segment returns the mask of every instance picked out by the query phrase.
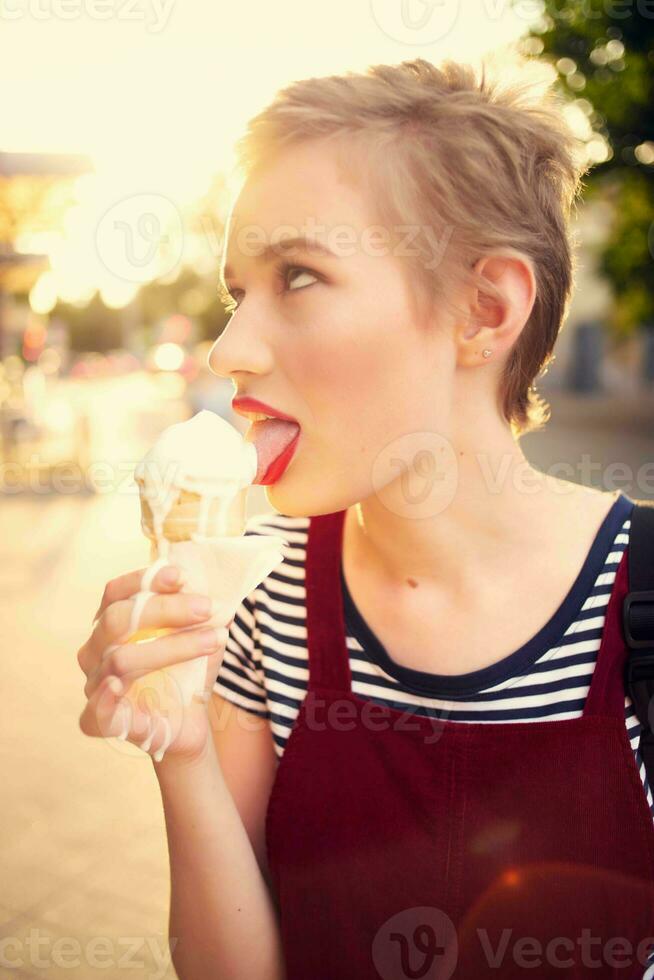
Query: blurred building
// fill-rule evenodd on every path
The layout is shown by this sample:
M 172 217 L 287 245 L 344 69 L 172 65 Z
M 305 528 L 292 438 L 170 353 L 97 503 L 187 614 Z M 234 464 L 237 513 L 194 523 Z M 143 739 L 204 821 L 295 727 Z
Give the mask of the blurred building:
M 608 200 L 596 199 L 580 206 L 573 226 L 575 235 L 579 241 L 574 289 L 567 318 L 556 342 L 555 360 L 537 386 L 544 390 L 603 391 L 609 394 L 632 394 L 652 384 L 648 376 L 648 365 L 650 360 L 651 330 L 645 329 L 645 324 L 630 338 L 619 342 L 610 334 L 609 325 L 614 300 L 609 282 L 598 271 L 599 248 L 608 236 L 612 219 L 612 208 Z
M 31 323 L 30 311 L 25 302 L 17 302 L 16 297 L 25 296 L 48 264 L 47 256 L 26 246 L 30 241 L 38 241 L 39 235 L 57 230 L 61 226 L 66 210 L 73 204 L 73 184 L 76 178 L 93 170 L 90 159 L 84 155 L 0 152 L 0 359 L 13 351 L 17 339 L 30 329 Z

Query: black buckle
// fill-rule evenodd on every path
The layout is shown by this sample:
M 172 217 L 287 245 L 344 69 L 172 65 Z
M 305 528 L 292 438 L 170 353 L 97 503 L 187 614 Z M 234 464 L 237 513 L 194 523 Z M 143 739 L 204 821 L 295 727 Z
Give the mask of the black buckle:
M 645 654 L 630 654 L 625 663 L 625 678 L 626 688 L 634 706 L 635 711 L 643 729 L 642 738 L 649 743 L 654 735 L 651 730 L 654 719 L 654 650 L 650 650 Z
M 633 634 L 631 629 L 630 616 L 631 609 L 634 604 L 640 602 L 650 603 L 654 606 L 654 591 L 636 591 L 627 593 L 623 603 L 623 624 L 626 644 L 632 649 L 654 648 L 654 635 L 651 635 L 644 639 L 637 639 Z

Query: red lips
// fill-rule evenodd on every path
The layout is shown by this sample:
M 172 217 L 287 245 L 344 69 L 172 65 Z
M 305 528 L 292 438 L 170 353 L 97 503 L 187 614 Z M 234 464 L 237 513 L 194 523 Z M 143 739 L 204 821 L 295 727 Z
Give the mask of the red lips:
M 232 401 L 232 407 L 235 412 L 240 415 L 247 418 L 246 412 L 261 413 L 292 422 L 297 422 L 296 419 L 256 399 L 246 396 L 237 396 Z

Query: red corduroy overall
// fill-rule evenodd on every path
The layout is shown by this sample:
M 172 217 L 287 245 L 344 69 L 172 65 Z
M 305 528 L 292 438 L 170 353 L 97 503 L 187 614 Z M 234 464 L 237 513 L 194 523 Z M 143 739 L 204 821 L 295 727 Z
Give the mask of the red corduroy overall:
M 287 965 L 287 980 L 431 980 L 496 978 L 641 978 L 654 937 L 654 829 L 624 722 L 622 600 L 628 589 L 627 550 L 622 557 L 608 605 L 602 643 L 582 717 L 568 720 L 515 723 L 465 723 L 434 719 L 367 701 L 352 693 L 339 574 L 345 511 L 312 518 L 307 545 L 306 574 L 309 686 L 279 765 L 266 817 L 267 850 Z

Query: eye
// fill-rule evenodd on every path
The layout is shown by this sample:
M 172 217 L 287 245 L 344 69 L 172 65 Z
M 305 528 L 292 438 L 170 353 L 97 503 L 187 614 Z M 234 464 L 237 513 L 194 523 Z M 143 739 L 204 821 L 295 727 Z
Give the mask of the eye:
M 289 292 L 306 288 L 314 283 L 309 282 L 296 288 L 290 288 L 289 279 L 295 280 L 298 272 L 302 276 L 308 276 L 315 281 L 320 281 L 320 277 L 307 267 L 292 265 L 282 260 L 276 268 L 276 277 L 283 287 L 288 287 Z M 227 291 L 220 283 L 218 289 L 220 298 L 228 315 L 234 315 L 240 304 L 239 297 L 244 296 L 244 291 L 236 288 Z
M 317 281 L 318 278 L 312 271 L 301 266 L 293 266 L 282 263 L 278 271 L 281 279 L 284 284 L 287 284 L 289 277 L 289 273 L 293 274 L 289 278 L 294 279 L 294 274 L 299 272 L 301 275 L 308 276 Z M 305 288 L 305 286 L 301 286 L 298 288 Z M 305 285 L 312 285 L 309 283 Z

